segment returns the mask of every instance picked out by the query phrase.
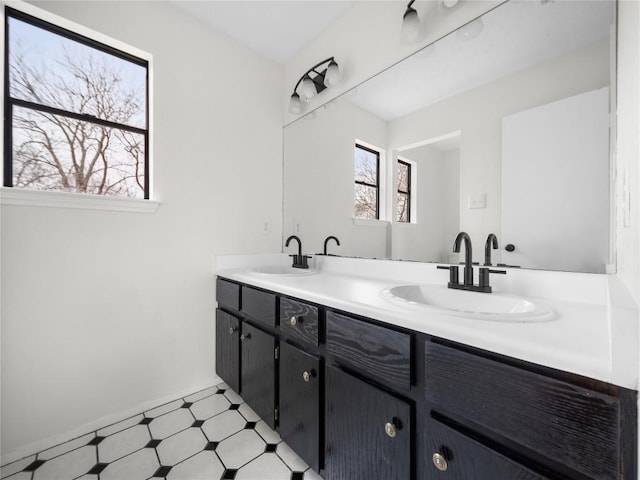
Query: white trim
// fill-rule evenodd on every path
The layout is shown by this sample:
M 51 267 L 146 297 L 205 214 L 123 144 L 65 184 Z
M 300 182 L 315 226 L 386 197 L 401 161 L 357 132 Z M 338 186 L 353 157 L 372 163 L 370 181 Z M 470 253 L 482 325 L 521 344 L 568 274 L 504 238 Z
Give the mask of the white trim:
M 386 227 L 391 222 L 384 220 L 354 218 L 353 218 L 353 222 L 354 226 L 359 226 L 380 227 Z
M 46 191 L 26 190 L 9 187 L 0 187 L 0 205 L 6 205 L 40 207 L 66 208 L 92 210 L 115 211 L 142 213 L 155 213 L 161 204 L 159 201 L 132 198 L 114 197 L 77 193 Z
M 2 456 L 0 464 L 5 465 L 22 459 L 34 454 L 69 441 L 79 437 L 122 421 L 144 412 L 178 399 L 182 398 L 223 382 L 216 374 L 212 379 L 195 387 L 184 389 L 169 395 L 153 400 L 141 403 L 124 411 L 107 415 L 94 421 L 86 423 L 66 433 L 55 435 L 43 440 L 40 440 L 18 448 Z
M 409 229 L 416 228 L 419 226 L 415 223 L 411 222 L 411 223 L 404 222 L 400 222 L 394 221 L 393 224 L 394 228 L 405 229 Z

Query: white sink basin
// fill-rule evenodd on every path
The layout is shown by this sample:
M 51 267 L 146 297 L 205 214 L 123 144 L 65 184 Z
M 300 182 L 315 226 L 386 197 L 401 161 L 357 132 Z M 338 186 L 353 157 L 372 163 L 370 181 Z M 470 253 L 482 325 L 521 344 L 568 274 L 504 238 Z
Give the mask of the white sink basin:
M 316 274 L 317 270 L 309 268 L 310 269 L 295 268 L 288 266 L 282 266 L 276 265 L 274 266 L 257 267 L 250 271 L 256 275 L 263 276 L 307 276 Z
M 553 311 L 550 307 L 539 302 L 530 301 L 522 297 L 503 294 L 473 292 L 469 291 L 450 289 L 445 286 L 433 285 L 402 285 L 383 290 L 383 296 L 393 302 L 433 311 L 445 314 L 469 318 L 497 321 L 520 322 L 546 321 L 553 319 Z

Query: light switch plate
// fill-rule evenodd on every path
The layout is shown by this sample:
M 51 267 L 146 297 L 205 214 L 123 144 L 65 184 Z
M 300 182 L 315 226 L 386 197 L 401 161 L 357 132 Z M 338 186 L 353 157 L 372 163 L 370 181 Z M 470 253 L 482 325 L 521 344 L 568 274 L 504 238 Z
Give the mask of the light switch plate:
M 470 194 L 468 198 L 468 209 L 473 209 L 486 208 L 486 194 L 482 193 L 483 194 Z

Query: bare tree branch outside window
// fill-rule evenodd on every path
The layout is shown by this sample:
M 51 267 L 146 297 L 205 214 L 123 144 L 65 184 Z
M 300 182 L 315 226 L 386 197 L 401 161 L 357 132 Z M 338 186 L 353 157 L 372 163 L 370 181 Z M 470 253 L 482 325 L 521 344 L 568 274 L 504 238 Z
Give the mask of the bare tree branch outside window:
M 26 189 L 73 192 L 113 196 L 146 198 L 145 179 L 147 167 L 147 120 L 146 103 L 147 73 L 146 62 L 135 63 L 46 29 L 44 23 L 38 26 L 9 15 L 9 43 L 8 44 L 10 121 L 6 127 L 11 129 L 12 158 L 4 161 L 11 161 L 11 186 Z
M 378 183 L 379 173 L 379 153 L 356 144 L 355 151 L 355 193 L 354 212 L 355 218 L 368 219 L 379 219 L 378 191 L 379 187 Z
M 411 164 L 401 160 L 398 160 L 397 165 L 397 174 L 398 178 L 397 189 L 397 216 L 396 218 L 398 222 L 410 222 L 410 197 L 411 193 L 410 189 L 411 179 Z

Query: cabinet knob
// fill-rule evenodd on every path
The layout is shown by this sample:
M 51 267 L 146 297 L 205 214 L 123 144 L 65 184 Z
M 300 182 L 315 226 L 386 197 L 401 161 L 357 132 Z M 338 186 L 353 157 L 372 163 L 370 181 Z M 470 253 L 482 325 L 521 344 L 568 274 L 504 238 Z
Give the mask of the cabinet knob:
M 448 466 L 448 464 L 445 458 L 442 454 L 438 453 L 434 453 L 432 457 L 432 459 L 433 463 L 438 470 L 442 471 L 446 471 Z
M 309 370 L 311 371 L 307 371 L 303 372 L 302 377 L 305 382 L 309 382 L 311 378 L 315 377 L 316 375 L 315 371 L 313 370 Z
M 236 330 L 237 332 L 237 328 L 231 327 L 230 327 L 228 331 L 230 335 L 233 335 Z
M 290 319 L 290 323 L 292 326 L 296 326 L 298 324 L 298 320 L 296 316 L 292 316 Z
M 245 333 L 247 334 L 243 334 L 240 336 L 240 340 L 243 341 L 250 339 L 251 337 L 250 333 Z
M 392 438 L 396 436 L 396 428 L 394 424 L 389 422 L 385 424 L 385 431 L 388 436 Z

